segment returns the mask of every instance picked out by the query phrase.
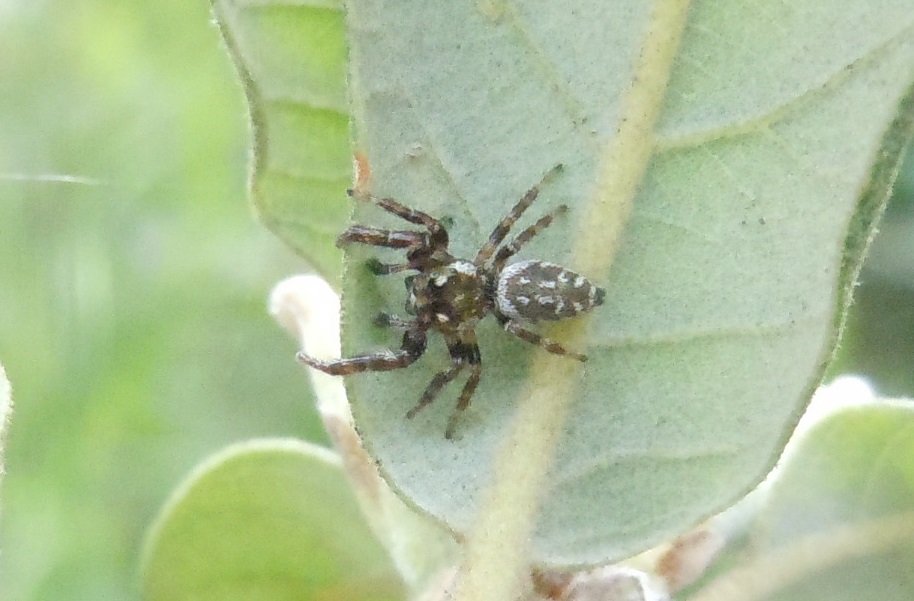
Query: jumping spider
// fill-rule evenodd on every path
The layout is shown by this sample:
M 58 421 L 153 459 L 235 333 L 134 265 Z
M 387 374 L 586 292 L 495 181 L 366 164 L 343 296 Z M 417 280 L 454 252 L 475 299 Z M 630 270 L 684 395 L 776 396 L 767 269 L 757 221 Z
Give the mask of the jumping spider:
M 405 331 L 400 348 L 344 359 L 323 361 L 299 352 L 298 358 L 307 365 L 331 375 L 345 375 L 367 371 L 385 371 L 405 368 L 417 360 L 427 349 L 427 332 L 432 329 L 443 335 L 451 357 L 451 367 L 435 375 L 414 407 L 405 416 L 410 419 L 432 402 L 441 390 L 469 365 L 470 374 L 446 427 L 445 436 L 451 440 L 459 414 L 467 408 L 480 380 L 482 365 L 475 330 L 476 324 L 489 313 L 494 314 L 504 330 L 551 353 L 586 361 L 585 355 L 566 350 L 563 346 L 524 327 L 525 323 L 562 320 L 590 310 L 603 303 L 605 291 L 583 277 L 556 264 L 533 259 L 506 264 L 526 243 L 551 224 L 556 215 L 567 212 L 567 205 L 559 206 L 522 231 L 508 244 L 502 245 L 512 227 L 537 197 L 541 185 L 563 166 L 558 165 L 526 193 L 498 224 L 472 261 L 457 258 L 449 253 L 449 236 L 440 221 L 423 212 L 411 209 L 390 198 L 381 198 L 348 189 L 349 196 L 370 202 L 412 224 L 422 226 L 424 230 L 389 230 L 363 225 L 350 226 L 337 240 L 338 247 L 353 243 L 406 250 L 406 264 L 385 264 L 373 259 L 367 266 L 378 275 L 417 271 L 404 280 L 409 295 L 404 308 L 413 318 L 404 319 L 384 313 L 379 314 L 375 323 Z

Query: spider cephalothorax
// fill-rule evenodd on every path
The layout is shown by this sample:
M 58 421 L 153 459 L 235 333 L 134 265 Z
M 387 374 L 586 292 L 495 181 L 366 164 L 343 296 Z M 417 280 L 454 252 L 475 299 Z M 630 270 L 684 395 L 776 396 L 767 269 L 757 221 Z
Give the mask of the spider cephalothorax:
M 367 371 L 388 371 L 407 367 L 424 354 L 428 330 L 438 331 L 444 338 L 451 357 L 451 366 L 434 377 L 407 416 L 411 418 L 433 401 L 439 392 L 466 367 L 470 372 L 445 432 L 447 439 L 453 436 L 457 417 L 468 405 L 481 378 L 481 358 L 474 327 L 491 312 L 506 331 L 549 352 L 585 361 L 585 355 L 568 351 L 563 346 L 526 328 L 526 324 L 541 321 L 557 321 L 588 311 L 603 303 L 604 291 L 580 275 L 553 263 L 531 260 L 506 263 L 530 240 L 549 225 L 557 214 L 568 211 L 564 204 L 520 232 L 509 244 L 502 244 L 513 226 L 538 195 L 540 183 L 529 190 L 496 227 L 474 260 L 459 259 L 450 254 L 448 233 L 440 222 L 426 213 L 408 208 L 390 198 L 380 198 L 350 190 L 350 196 L 369 201 L 412 224 L 422 226 L 425 230 L 389 230 L 360 225 L 351 226 L 337 239 L 340 246 L 355 242 L 375 246 L 406 250 L 406 263 L 385 264 L 373 259 L 368 266 L 378 275 L 409 271 L 418 272 L 405 278 L 408 295 L 405 308 L 412 318 L 405 319 L 382 312 L 375 323 L 404 330 L 400 350 L 386 350 L 345 359 L 324 361 L 299 353 L 299 359 L 311 367 L 332 375 L 344 375 Z M 542 181 L 561 168 L 557 165 Z

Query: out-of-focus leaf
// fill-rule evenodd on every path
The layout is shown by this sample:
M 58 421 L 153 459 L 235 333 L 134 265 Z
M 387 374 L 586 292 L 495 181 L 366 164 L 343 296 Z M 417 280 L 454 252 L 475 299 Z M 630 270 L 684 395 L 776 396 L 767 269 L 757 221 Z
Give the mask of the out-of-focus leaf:
M 705 588 L 686 598 L 696 601 L 717 599 L 722 591 L 739 590 L 741 600 L 794 601 L 825 598 L 831 601 L 908 600 L 911 595 L 911 571 L 914 559 L 914 401 L 884 401 L 840 410 L 822 420 L 790 447 L 747 544 L 720 560 L 731 568 L 717 573 Z
M 1 479 L 5 471 L 4 460 L 4 453 L 7 431 L 12 411 L 12 403 L 11 388 L 2 364 L 0 364 L 0 477 Z
M 247 95 L 253 136 L 252 170 L 250 182 L 252 199 L 263 222 L 307 259 L 328 280 L 339 283 L 340 254 L 333 244 L 349 212 L 344 191 L 350 184 L 350 156 L 345 81 L 346 48 L 342 13 L 338 2 L 317 0 L 297 2 L 253 0 L 213 0 L 213 8 Z
M 290 440 L 260 440 L 237 445 L 217 455 L 192 474 L 167 505 L 148 539 L 144 559 L 144 598 L 150 601 L 176 599 L 270 601 L 309 599 L 344 599 L 378 601 L 402 598 L 402 587 L 386 554 L 370 532 L 335 455 L 314 445 Z

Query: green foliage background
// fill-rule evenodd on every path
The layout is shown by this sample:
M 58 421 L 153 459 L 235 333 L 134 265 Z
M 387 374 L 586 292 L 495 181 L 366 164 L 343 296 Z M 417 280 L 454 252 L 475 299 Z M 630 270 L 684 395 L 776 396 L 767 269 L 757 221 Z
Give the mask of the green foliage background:
M 24 600 L 127 599 L 138 597 L 138 558 L 145 530 L 174 487 L 204 457 L 230 443 L 257 435 L 292 436 L 323 442 L 304 370 L 294 360 L 295 343 L 266 315 L 266 297 L 274 281 L 303 269 L 305 264 L 256 222 L 246 198 L 248 139 L 243 95 L 205 2 L 22 1 L 0 2 L 0 358 L 12 384 L 15 403 L 0 510 L 0 598 Z M 39 181 L 55 174 L 93 180 L 89 183 Z
M 248 143 L 242 94 L 205 3 L 80 0 L 13 0 L 0 4 L 0 356 L 12 384 L 15 403 L 0 510 L 0 596 L 5 599 L 128 599 L 138 597 L 137 563 L 144 531 L 174 486 L 198 461 L 229 443 L 261 434 L 325 441 L 311 407 L 306 376 L 292 358 L 294 346 L 265 313 L 265 298 L 273 281 L 302 269 L 304 264 L 255 221 L 245 198 Z M 835 373 L 854 370 L 871 376 L 880 394 L 914 396 L 914 168 L 909 160 L 865 272 Z

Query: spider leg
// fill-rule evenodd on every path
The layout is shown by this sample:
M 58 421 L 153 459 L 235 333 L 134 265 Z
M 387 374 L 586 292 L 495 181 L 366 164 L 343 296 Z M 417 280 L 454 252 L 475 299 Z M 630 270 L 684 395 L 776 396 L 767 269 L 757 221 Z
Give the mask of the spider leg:
M 398 202 L 391 198 L 383 198 L 374 196 L 370 194 L 350 189 L 346 193 L 351 197 L 369 201 L 375 204 L 386 211 L 391 213 L 403 219 L 408 222 L 426 227 L 431 232 L 436 232 L 444 229 L 438 220 L 424 212 L 410 208 Z
M 567 356 L 582 362 L 587 360 L 586 355 L 570 351 L 566 349 L 560 344 L 523 327 L 519 323 L 509 319 L 500 318 L 504 330 L 525 341 L 538 346 L 553 354 Z
M 460 363 L 454 362 L 450 368 L 436 374 L 423 393 L 418 403 L 406 413 L 406 417 L 410 419 L 414 418 L 420 411 L 433 402 L 435 398 L 446 385 L 458 376 L 466 364 L 461 362 Z
M 470 376 L 461 393 L 455 413 L 449 420 L 446 432 L 446 437 L 451 438 L 456 415 L 467 407 L 479 381 L 481 373 L 481 359 L 478 345 L 474 334 L 470 332 L 463 340 L 456 338 L 447 342 L 452 362 L 451 367 L 439 373 L 433 378 L 420 398 L 419 402 L 407 413 L 407 418 L 412 419 L 420 411 L 433 402 L 436 397 L 445 386 L 456 378 L 468 364 L 472 371 Z
M 421 232 L 406 230 L 389 230 L 367 226 L 353 225 L 346 230 L 337 238 L 336 245 L 341 247 L 351 243 L 358 243 L 367 245 L 391 248 L 408 248 L 425 245 L 427 236 Z
M 474 261 L 475 266 L 482 265 L 488 261 L 516 222 L 537 197 L 540 187 L 546 183 L 552 176 L 563 168 L 563 164 L 558 164 L 545 174 L 541 181 L 528 190 L 524 195 L 501 221 L 496 226 L 485 245 L 479 251 Z
M 407 330 L 414 326 L 414 322 L 412 321 L 405 320 L 397 316 L 389 314 L 385 312 L 381 312 L 374 318 L 373 323 L 379 327 L 390 327 L 396 329 Z
M 331 375 L 346 375 L 368 371 L 387 371 L 405 368 L 417 360 L 426 351 L 426 334 L 418 329 L 411 329 L 404 333 L 401 348 L 396 351 L 385 350 L 376 353 L 360 355 L 355 357 L 328 361 L 316 359 L 302 352 L 297 353 L 297 359 L 315 369 Z
M 366 262 L 366 266 L 374 275 L 387 275 L 397 273 L 415 268 L 408 264 L 387 264 L 382 262 L 375 258 L 371 258 Z
M 493 265 L 496 272 L 502 269 L 507 260 L 519 252 L 524 245 L 550 225 L 556 217 L 569 211 L 567 205 L 560 205 L 551 212 L 544 215 L 532 225 L 528 227 L 519 234 L 508 244 L 499 249 L 494 258 Z
M 449 440 L 453 438 L 459 416 L 469 405 L 473 395 L 481 379 L 482 367 L 480 363 L 470 365 L 471 372 L 459 398 L 458 403 L 453 413 L 449 418 L 445 432 L 445 438 Z

